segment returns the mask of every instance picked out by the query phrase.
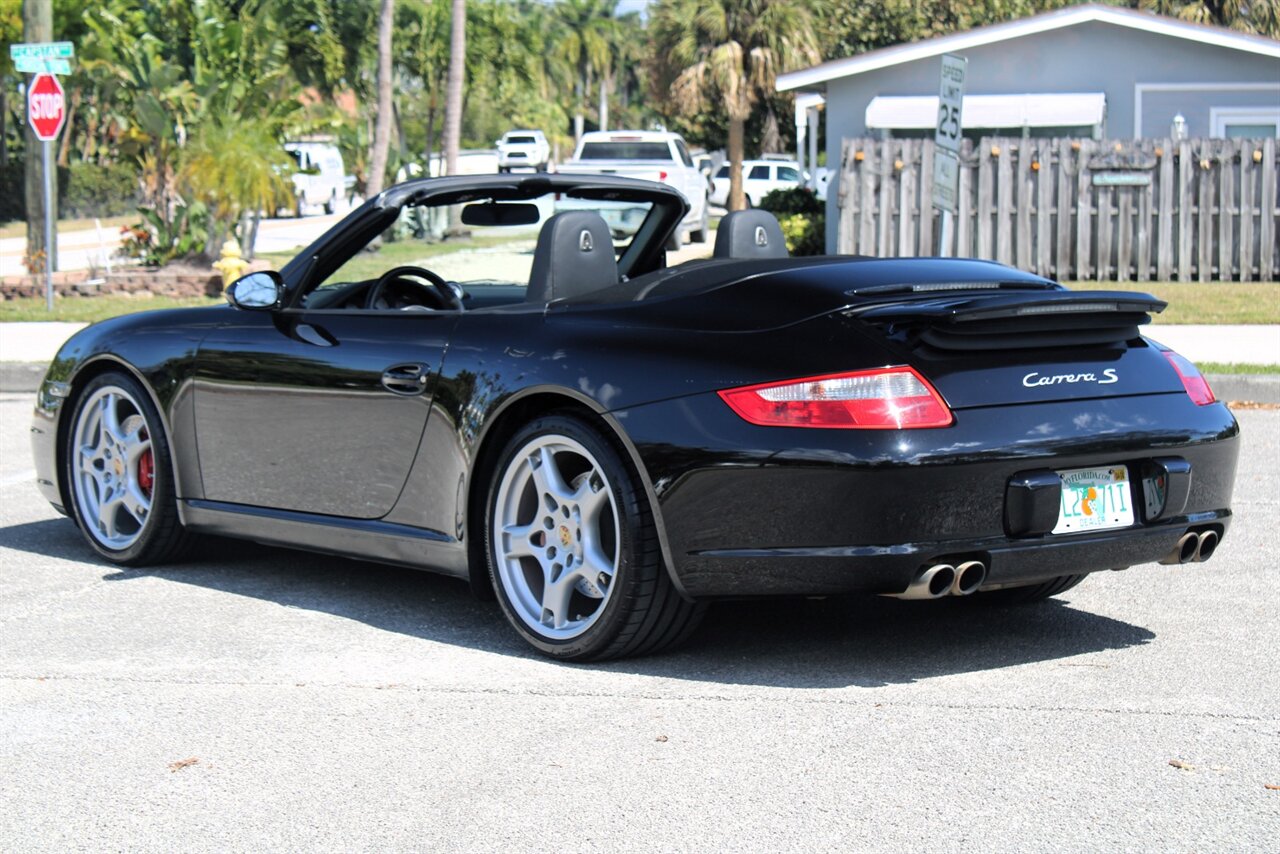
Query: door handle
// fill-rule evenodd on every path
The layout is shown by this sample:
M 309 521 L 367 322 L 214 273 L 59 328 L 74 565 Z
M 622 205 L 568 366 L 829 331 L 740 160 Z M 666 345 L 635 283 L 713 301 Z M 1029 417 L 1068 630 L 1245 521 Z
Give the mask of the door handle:
M 428 372 L 425 365 L 415 363 L 393 365 L 384 371 L 381 378 L 381 383 L 387 390 L 397 394 L 409 396 L 420 394 L 425 390 L 427 384 Z

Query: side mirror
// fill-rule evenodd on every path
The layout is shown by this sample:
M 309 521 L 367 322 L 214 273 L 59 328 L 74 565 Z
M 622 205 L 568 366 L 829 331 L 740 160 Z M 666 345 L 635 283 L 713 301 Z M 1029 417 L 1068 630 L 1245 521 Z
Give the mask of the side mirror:
M 247 310 L 270 310 L 278 308 L 284 294 L 283 280 L 276 271 L 262 271 L 247 274 L 230 284 L 225 291 L 225 297 L 230 305 L 236 308 Z

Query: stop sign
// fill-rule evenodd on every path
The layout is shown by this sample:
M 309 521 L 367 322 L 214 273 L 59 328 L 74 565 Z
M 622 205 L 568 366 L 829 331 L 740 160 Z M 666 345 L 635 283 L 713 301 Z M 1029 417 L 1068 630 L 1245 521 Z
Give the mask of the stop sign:
M 39 140 L 49 141 L 57 138 L 66 120 L 65 97 L 64 91 L 56 76 L 46 73 L 36 75 L 28 91 L 28 115 L 30 124 Z

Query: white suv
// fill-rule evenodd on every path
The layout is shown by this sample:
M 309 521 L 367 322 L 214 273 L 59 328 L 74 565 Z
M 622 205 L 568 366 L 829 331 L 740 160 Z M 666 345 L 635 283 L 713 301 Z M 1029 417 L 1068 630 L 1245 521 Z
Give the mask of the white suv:
M 550 157 L 550 146 L 543 132 L 539 130 L 510 130 L 495 142 L 498 153 L 498 173 L 510 172 L 514 168 L 531 168 L 537 171 L 547 171 Z
M 803 177 L 797 161 L 759 160 L 748 160 L 743 162 L 743 189 L 749 203 L 753 207 L 758 206 L 765 195 L 774 190 L 799 187 L 803 185 Z M 717 172 L 713 179 L 713 189 L 709 198 L 712 203 L 724 207 L 728 200 L 730 182 L 729 173 L 730 165 L 726 162 Z

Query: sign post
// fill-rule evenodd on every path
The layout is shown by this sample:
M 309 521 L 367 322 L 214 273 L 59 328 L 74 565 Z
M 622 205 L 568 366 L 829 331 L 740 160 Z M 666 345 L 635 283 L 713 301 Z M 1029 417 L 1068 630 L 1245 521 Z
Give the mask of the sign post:
M 941 226 L 939 230 L 939 256 L 950 257 L 955 213 L 958 207 L 959 153 L 962 137 L 962 108 L 967 59 L 948 54 L 942 57 L 939 105 L 935 138 L 936 147 L 934 161 L 932 204 L 941 210 Z
M 57 78 L 51 73 L 40 73 L 34 77 L 28 89 L 27 102 L 29 123 L 43 146 L 44 197 L 45 217 L 45 253 L 46 301 L 48 310 L 52 313 L 54 299 L 53 276 L 53 260 L 55 256 L 55 231 L 53 219 L 53 181 L 52 146 L 62 130 L 66 120 L 65 93 Z

